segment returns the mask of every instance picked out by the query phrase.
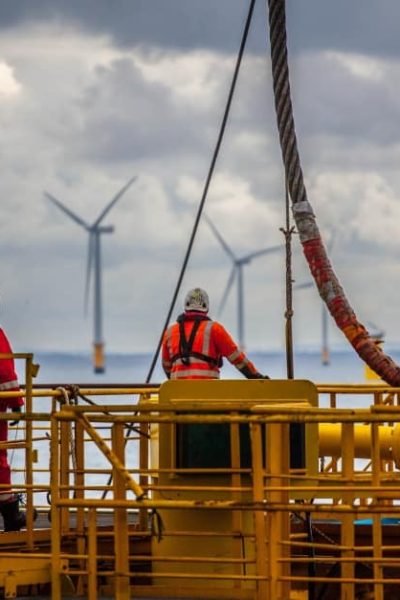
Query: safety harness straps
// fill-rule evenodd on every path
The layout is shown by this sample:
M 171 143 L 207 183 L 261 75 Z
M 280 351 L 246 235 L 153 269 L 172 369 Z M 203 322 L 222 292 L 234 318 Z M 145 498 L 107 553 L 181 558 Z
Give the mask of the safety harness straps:
M 190 334 L 189 339 L 186 338 L 184 324 L 184 319 L 178 321 L 179 325 L 180 339 L 180 354 L 176 358 L 180 357 L 183 363 L 187 366 L 191 363 L 189 359 L 192 352 L 193 343 L 197 332 L 200 325 L 201 319 L 195 319 L 192 330 Z M 173 363 L 175 358 L 173 357 Z
M 179 347 L 179 353 L 172 356 L 171 361 L 172 364 L 179 360 L 187 367 L 191 364 L 190 358 L 199 359 L 206 362 L 213 367 L 222 367 L 222 357 L 214 358 L 206 353 L 209 349 L 209 344 L 212 322 L 210 318 L 205 315 L 191 315 L 181 314 L 178 318 L 180 340 Z M 193 351 L 193 344 L 202 321 L 208 321 L 204 333 L 204 341 L 202 351 L 204 352 Z M 188 339 L 186 336 L 185 329 L 185 322 L 189 321 L 193 321 L 193 326 Z

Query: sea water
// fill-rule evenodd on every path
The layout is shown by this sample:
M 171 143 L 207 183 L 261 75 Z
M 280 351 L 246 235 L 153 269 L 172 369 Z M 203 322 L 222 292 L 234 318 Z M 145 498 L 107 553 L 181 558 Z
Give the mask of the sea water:
M 133 383 L 142 383 L 147 380 L 153 358 L 152 354 L 111 354 L 106 357 L 106 365 L 105 372 L 101 374 L 94 374 L 90 354 L 38 353 L 34 355 L 34 362 L 41 365 L 35 383 L 90 383 L 103 384 L 118 383 L 122 384 Z M 294 378 L 299 379 L 308 379 L 317 383 L 361 383 L 365 382 L 365 365 L 355 352 L 350 349 L 331 353 L 329 365 L 322 365 L 320 351 L 298 352 L 294 354 Z M 287 360 L 285 354 L 280 352 L 249 352 L 249 357 L 254 363 L 260 372 L 276 379 L 287 379 Z M 241 374 L 225 360 L 221 374 L 221 378 L 242 378 Z M 165 378 L 159 360 L 151 377 L 151 383 L 161 383 Z M 17 367 L 21 382 L 24 375 L 24 364 L 19 360 Z M 400 358 L 400 351 L 391 352 L 392 358 L 397 362 Z
M 86 387 L 92 384 L 123 384 L 128 386 L 146 383 L 153 357 L 149 354 L 107 354 L 105 372 L 101 374 L 94 374 L 90 354 L 82 354 L 38 353 L 33 359 L 40 367 L 35 383 L 55 386 L 59 385 L 74 384 Z M 294 378 L 310 380 L 316 383 L 368 383 L 365 378 L 365 363 L 351 350 L 331 353 L 329 365 L 322 364 L 320 351 L 294 353 Z M 249 353 L 249 357 L 260 371 L 274 379 L 287 379 L 287 360 L 284 353 L 259 353 Z M 38 461 L 35 465 L 34 482 L 38 484 L 49 484 L 49 441 L 43 438 L 46 434 L 37 429 L 34 433 L 33 447 L 37 451 Z M 110 464 L 95 445 L 90 442 L 90 451 L 86 452 L 86 467 L 93 469 L 110 469 Z M 24 450 L 19 449 L 9 451 L 10 462 L 13 468 L 20 470 L 12 475 L 14 484 L 24 483 Z M 139 400 L 137 396 L 121 396 L 111 399 L 105 396 L 94 396 L 90 399 L 99 404 L 116 404 L 133 405 Z M 371 396 L 353 395 L 341 400 L 343 407 L 367 407 L 371 402 Z M 126 460 L 128 468 L 135 469 L 138 465 L 138 443 L 128 443 Z M 109 481 L 109 474 L 93 474 L 87 478 L 86 483 L 93 486 L 105 486 Z M 226 379 L 242 379 L 241 374 L 226 361 L 220 375 Z M 34 412 L 51 412 L 51 399 L 35 398 Z M 160 384 L 165 380 L 159 360 L 151 377 L 150 383 Z M 49 497 L 44 493 L 36 493 L 34 503 L 38 506 L 46 506 Z M 25 434 L 22 427 L 10 429 L 10 439 L 23 439 Z M 24 383 L 24 361 L 17 361 L 17 369 L 21 383 Z M 320 406 L 329 406 L 329 398 L 321 396 Z M 86 494 L 90 497 L 98 497 L 101 491 L 92 490 Z M 400 357 L 400 352 L 390 354 L 396 363 Z M 98 430 L 100 435 L 109 437 L 109 431 Z M 73 456 L 72 444 L 69 452 Z M 73 461 L 71 457 L 71 465 L 73 469 Z

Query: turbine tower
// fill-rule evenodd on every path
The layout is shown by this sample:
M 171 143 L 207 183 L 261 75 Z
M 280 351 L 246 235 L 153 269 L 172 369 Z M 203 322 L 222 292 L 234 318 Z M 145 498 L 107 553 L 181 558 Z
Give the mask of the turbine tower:
M 76 223 L 85 229 L 89 235 L 86 275 L 85 290 L 85 312 L 87 308 L 92 269 L 94 273 L 94 294 L 93 292 L 94 311 L 93 315 L 94 321 L 93 360 L 94 373 L 101 373 L 105 372 L 104 346 L 102 326 L 102 274 L 101 251 L 101 234 L 114 233 L 114 227 L 102 225 L 102 221 L 117 202 L 137 178 L 135 175 L 124 186 L 112 199 L 106 206 L 91 226 L 48 192 L 44 192 L 45 196 L 63 212 L 71 218 Z
M 228 245 L 209 217 L 203 212 L 203 216 L 217 239 L 231 260 L 233 264 L 223 295 L 221 299 L 217 315 L 220 315 L 224 307 L 235 278 L 237 279 L 237 317 L 238 343 L 240 348 L 244 349 L 245 345 L 244 326 L 244 290 L 243 267 L 248 264 L 254 259 L 264 255 L 282 251 L 283 245 L 264 248 L 247 254 L 241 257 L 237 257 Z

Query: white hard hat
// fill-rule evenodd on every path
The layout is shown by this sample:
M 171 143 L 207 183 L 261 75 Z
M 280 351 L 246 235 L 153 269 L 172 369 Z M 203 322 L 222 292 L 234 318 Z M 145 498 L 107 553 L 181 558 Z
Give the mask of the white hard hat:
M 184 306 L 185 310 L 190 310 L 203 312 L 207 313 L 209 309 L 209 300 L 208 295 L 203 289 L 199 288 L 195 288 L 190 290 L 187 294 L 185 299 Z

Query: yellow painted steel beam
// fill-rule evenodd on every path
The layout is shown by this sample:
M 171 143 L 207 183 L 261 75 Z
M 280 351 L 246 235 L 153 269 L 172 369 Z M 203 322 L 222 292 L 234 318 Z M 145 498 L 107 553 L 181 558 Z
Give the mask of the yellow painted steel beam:
M 255 537 L 255 548 L 256 574 L 267 578 L 269 570 L 268 555 L 267 545 L 270 541 L 267 536 L 267 532 L 266 521 L 264 513 L 259 511 L 254 511 L 253 517 Z M 252 479 L 253 487 L 253 499 L 262 503 L 264 498 L 263 483 L 263 472 L 262 431 L 260 425 L 252 425 L 250 428 L 250 437 L 252 452 L 254 459 L 253 463 L 254 475 Z M 257 600 L 267 596 L 268 590 L 268 585 L 267 581 L 260 581 L 257 586 Z
M 128 517 L 126 509 L 119 508 L 115 510 L 114 519 L 114 541 L 115 563 L 116 574 L 115 581 L 115 596 L 120 600 L 126 600 L 130 599 L 129 578 L 124 573 L 129 572 L 129 541 L 126 532 L 128 528 Z M 113 472 L 113 484 L 114 498 L 119 499 L 125 499 L 126 497 L 125 457 L 124 431 L 122 424 L 115 424 L 112 429 L 112 446 L 114 455 L 119 461 L 122 466 L 123 472 L 114 465 Z M 140 486 L 135 486 L 140 490 Z
M 98 560 L 97 551 L 97 517 L 95 509 L 89 509 L 88 526 L 88 554 L 87 561 L 88 575 L 87 586 L 88 600 L 97 600 L 97 558 Z
M 50 554 L 45 557 L 41 557 L 36 555 L 24 554 L 23 556 L 14 554 L 12 560 L 7 556 L 0 558 L 0 587 L 4 588 L 4 598 L 16 598 L 18 586 L 22 586 L 49 583 L 51 580 L 51 564 L 52 558 Z M 68 567 L 68 560 L 62 559 L 60 563 L 61 572 L 65 572 Z
M 155 386 L 150 388 L 138 387 L 114 388 L 79 388 L 79 394 L 84 396 L 123 395 L 141 395 L 156 394 L 159 388 Z M 52 388 L 32 388 L 32 397 L 39 397 L 60 398 L 64 397 L 64 392 L 59 388 L 56 389 Z M 21 391 L 0 391 L 0 398 L 5 397 L 17 397 L 21 396 Z M 21 386 L 22 393 L 24 393 L 24 388 Z M 88 405 L 86 408 L 90 408 Z
M 133 598 L 147 598 L 154 599 L 154 597 L 161 598 L 181 598 L 185 599 L 198 596 L 198 586 L 185 586 L 180 584 L 178 588 L 171 586 L 166 582 L 162 585 L 157 585 L 153 584 L 148 586 L 144 585 L 135 585 L 131 586 Z M 217 598 L 220 600 L 254 600 L 254 590 L 219 588 L 217 590 L 214 588 L 202 588 L 201 592 L 202 596 L 202 600 L 214 600 Z

